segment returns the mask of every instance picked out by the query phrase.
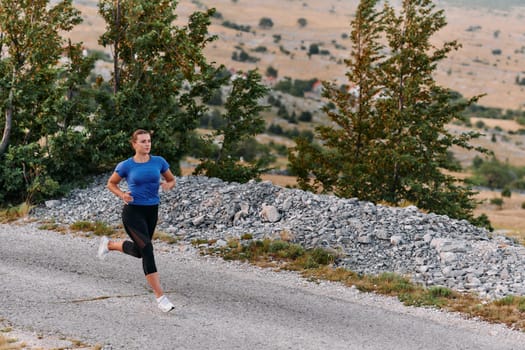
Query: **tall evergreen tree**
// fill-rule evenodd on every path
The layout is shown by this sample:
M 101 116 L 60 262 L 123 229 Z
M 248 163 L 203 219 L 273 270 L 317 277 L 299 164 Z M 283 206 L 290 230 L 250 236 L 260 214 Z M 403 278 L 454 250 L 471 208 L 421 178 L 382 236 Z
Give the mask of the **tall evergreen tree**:
M 328 104 L 324 109 L 330 119 L 337 127 L 328 125 L 316 127 L 316 131 L 324 147 L 318 147 L 303 139 L 298 140 L 296 151 L 290 154 L 290 162 L 292 171 L 298 174 L 298 180 L 302 188 L 316 191 L 321 189 L 326 192 L 335 192 L 342 196 L 351 196 L 365 197 L 373 186 L 369 179 L 372 170 L 370 153 L 373 149 L 375 140 L 382 127 L 373 104 L 382 87 L 378 80 L 378 66 L 382 56 L 382 46 L 380 42 L 382 30 L 382 15 L 375 10 L 379 0 L 365 0 L 360 2 L 352 25 L 351 39 L 353 44 L 350 59 L 344 60 L 348 70 L 346 74 L 349 83 L 341 88 L 333 83 L 325 82 L 323 95 L 335 104 L 335 109 Z
M 376 103 L 377 110 L 382 119 L 389 122 L 384 126 L 385 142 L 380 143 L 377 168 L 383 185 L 379 194 L 382 199 L 392 203 L 399 203 L 402 199 L 416 204 L 418 207 L 454 217 L 473 220 L 472 211 L 476 205 L 472 197 L 475 193 L 467 186 L 461 185 L 457 179 L 447 174 L 442 170 L 455 170 L 449 160 L 449 152 L 452 145 L 468 149 L 474 148 L 468 142 L 480 135 L 475 132 L 467 132 L 457 136 L 447 131 L 447 125 L 459 117 L 459 113 L 479 98 L 477 96 L 465 102 L 453 104 L 451 91 L 438 85 L 433 76 L 440 61 L 447 57 L 448 53 L 461 47 L 456 41 L 446 42 L 440 47 L 435 47 L 431 41 L 432 36 L 446 25 L 444 10 L 436 10 L 432 0 L 403 0 L 400 14 L 396 15 L 394 8 L 389 6 L 385 8 L 386 37 L 390 51 L 389 56 L 381 65 L 382 79 L 384 85 L 381 98 Z M 486 152 L 481 148 L 476 149 L 481 152 Z
M 447 124 L 459 117 L 459 113 L 480 97 L 478 96 L 464 102 L 452 103 L 452 91 L 438 85 L 433 77 L 438 62 L 460 46 L 454 41 L 445 43 L 440 47 L 432 46 L 431 37 L 446 25 L 443 11 L 436 11 L 431 0 L 403 0 L 399 16 L 388 3 L 381 9 L 377 8 L 377 0 L 362 0 L 352 23 L 352 53 L 347 62 L 349 83 L 355 85 L 354 96 L 345 91 L 340 91 L 332 84 L 325 84 L 325 96 L 335 105 L 334 109 L 324 108 L 335 126 L 318 127 L 317 133 L 322 145 L 312 145 L 302 141 L 290 155 L 291 168 L 299 175 L 299 182 L 303 187 L 330 191 L 342 196 L 395 204 L 408 201 L 423 209 L 486 224 L 485 218 L 475 219 L 471 213 L 476 204 L 472 197 L 475 193 L 467 186 L 461 185 L 458 180 L 444 173 L 442 169 L 450 169 L 449 152 L 452 145 L 472 149 L 469 141 L 480 135 L 471 131 L 457 136 L 447 130 Z
M 266 107 L 259 104 L 259 100 L 266 94 L 268 89 L 261 84 L 261 75 L 252 69 L 244 77 L 241 71 L 233 78 L 231 90 L 225 104 L 225 112 L 221 116 L 226 122 L 206 139 L 208 144 L 213 144 L 219 139 L 221 140 L 219 148 L 216 153 L 212 147 L 206 147 L 209 151 L 206 158 L 196 169 L 197 174 L 202 173 L 212 177 L 217 177 L 227 181 L 246 182 L 252 179 L 258 179 L 263 170 L 264 162 L 264 157 L 257 157 L 254 161 L 242 164 L 236 155 L 245 141 L 264 131 L 266 125 L 260 114 Z

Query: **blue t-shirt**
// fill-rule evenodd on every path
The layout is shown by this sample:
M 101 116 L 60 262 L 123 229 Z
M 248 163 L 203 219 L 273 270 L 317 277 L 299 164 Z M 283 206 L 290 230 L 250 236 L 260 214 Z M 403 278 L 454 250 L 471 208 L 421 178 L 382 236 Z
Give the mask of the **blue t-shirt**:
M 167 171 L 169 169 L 169 165 L 163 157 L 159 156 L 150 156 L 150 161 L 143 163 L 137 163 L 131 158 L 121 162 L 116 167 L 115 172 L 122 178 L 126 179 L 133 201 L 129 204 L 138 205 L 155 205 L 160 203 L 159 191 L 160 181 L 160 175 Z

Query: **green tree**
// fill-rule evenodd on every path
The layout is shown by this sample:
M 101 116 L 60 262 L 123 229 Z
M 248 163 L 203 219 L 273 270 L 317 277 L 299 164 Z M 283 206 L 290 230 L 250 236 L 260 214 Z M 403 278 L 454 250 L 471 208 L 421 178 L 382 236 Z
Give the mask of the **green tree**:
M 413 203 L 420 208 L 481 224 L 487 224 L 485 219 L 476 220 L 471 213 L 477 204 L 472 198 L 475 193 L 469 187 L 458 184 L 458 180 L 442 171 L 451 167 L 449 151 L 452 146 L 474 149 L 468 142 L 480 134 L 470 131 L 456 136 L 447 131 L 446 125 L 460 116 L 460 112 L 480 97 L 453 103 L 451 91 L 436 84 L 433 75 L 439 62 L 451 51 L 460 48 L 456 42 L 446 42 L 440 47 L 432 46 L 431 37 L 446 25 L 443 11 L 436 11 L 431 0 L 403 0 L 399 15 L 388 3 L 379 11 L 375 0 L 362 0 L 353 21 L 351 38 L 353 45 L 351 56 L 346 62 L 348 68 L 347 77 L 354 88 L 350 91 L 339 91 L 336 86 L 325 83 L 325 95 L 335 104 L 335 110 L 327 106 L 325 110 L 338 127 L 321 127 L 317 131 L 324 147 L 317 147 L 301 142 L 290 156 L 292 168 L 299 176 L 299 182 L 303 187 L 334 192 L 341 196 L 395 204 L 405 201 Z M 313 160 L 314 166 L 307 172 L 299 168 L 307 164 L 307 160 Z M 313 186 L 307 176 L 314 173 Z M 380 52 L 389 52 L 383 58 Z M 386 42 L 385 49 L 379 42 Z M 481 153 L 486 150 L 477 148 Z
M 75 122 L 68 110 L 74 109 L 70 103 L 74 99 L 66 87 L 72 73 L 67 68 L 67 64 L 60 64 L 65 45 L 67 51 L 65 59 L 71 59 L 71 47 L 79 47 L 70 43 L 66 47 L 60 33 L 69 31 L 81 21 L 80 13 L 72 5 L 72 0 L 63 0 L 51 5 L 49 1 L 28 1 L 0 0 L 0 121 L 3 126 L 2 140 L 0 144 L 0 157 L 2 157 L 0 186 L 3 190 L 0 196 L 0 202 L 28 200 L 38 200 L 41 195 L 49 195 L 55 193 L 59 186 L 53 176 L 59 173 L 48 167 L 62 154 L 51 148 L 51 143 L 58 133 L 68 129 L 71 123 Z
M 112 79 L 113 95 L 108 100 L 101 102 L 101 107 L 90 125 L 90 130 L 93 136 L 93 145 L 96 149 L 102 167 L 112 166 L 115 160 L 128 155 L 127 141 L 132 130 L 142 128 L 154 131 L 155 145 L 161 145 L 163 154 L 169 162 L 175 166 L 188 151 L 190 143 L 188 136 L 198 126 L 199 117 L 206 112 L 205 102 L 209 100 L 212 93 L 227 79 L 220 74 L 222 67 L 216 68 L 207 63 L 202 51 L 215 37 L 208 34 L 208 28 L 214 9 L 191 14 L 186 26 L 173 25 L 177 17 L 175 12 L 178 2 L 171 0 L 131 0 L 127 1 L 101 0 L 99 4 L 99 12 L 107 23 L 106 32 L 101 36 L 99 41 L 102 45 L 111 47 L 113 52 L 114 66 Z M 173 165 L 174 173 L 179 170 Z
M 473 219 L 472 212 L 476 204 L 472 199 L 474 192 L 469 188 L 457 184 L 457 179 L 445 174 L 441 169 L 449 169 L 448 152 L 453 145 L 471 150 L 470 140 L 480 135 L 474 132 L 463 133 L 458 136 L 450 133 L 446 128 L 447 124 L 459 117 L 460 112 L 469 105 L 477 101 L 479 95 L 467 101 L 451 104 L 451 91 L 438 85 L 433 78 L 438 62 L 445 58 L 449 52 L 460 47 L 456 41 L 446 42 L 440 47 L 432 46 L 431 37 L 446 25 L 443 10 L 436 11 L 431 0 L 403 0 L 401 12 L 398 16 L 392 7 L 385 8 L 386 37 L 391 54 L 381 65 L 382 79 L 385 83 L 382 97 L 376 105 L 378 112 L 384 120 L 388 121 L 384 128 L 388 141 L 381 145 L 381 157 L 377 168 L 381 170 L 384 187 L 379 193 L 384 200 L 395 204 L 402 200 L 407 200 L 424 209 L 459 218 Z
M 56 66 L 61 55 L 63 41 L 60 35 L 60 31 L 68 31 L 81 21 L 78 11 L 73 8 L 70 0 L 62 1 L 52 7 L 48 6 L 50 1 L 29 1 L 1 0 L 0 23 L 0 69 L 2 73 L 0 77 L 0 95 L 2 99 L 2 110 L 4 126 L 2 140 L 0 144 L 0 155 L 4 153 L 12 137 L 15 144 L 23 139 L 26 143 L 39 139 L 46 130 L 53 127 L 48 120 L 43 120 L 42 105 L 47 104 L 49 92 L 56 80 L 57 74 Z
M 239 148 L 246 147 L 247 140 L 264 131 L 266 125 L 260 114 L 266 107 L 259 104 L 259 100 L 267 93 L 268 89 L 261 84 L 261 75 L 252 69 L 244 76 L 239 76 L 232 81 L 232 90 L 225 103 L 225 113 L 221 115 L 225 123 L 206 139 L 210 145 L 221 139 L 220 147 L 217 153 L 208 155 L 195 170 L 195 174 L 204 174 L 210 177 L 217 177 L 227 181 L 246 182 L 251 179 L 257 179 L 264 170 L 263 167 L 268 165 L 268 159 L 265 155 L 255 156 L 250 161 L 240 162 L 237 155 L 242 153 Z
M 373 107 L 375 97 L 380 91 L 377 72 L 381 56 L 382 46 L 379 42 L 382 29 L 382 16 L 374 10 L 379 0 L 369 1 L 361 1 L 352 24 L 351 38 L 353 46 L 350 59 L 345 61 L 348 68 L 346 75 L 349 81 L 356 85 L 352 90 L 348 85 L 342 89 L 334 84 L 324 83 L 324 96 L 333 102 L 326 105 L 324 109 L 328 116 L 339 127 L 320 126 L 315 129 L 319 139 L 323 141 L 324 147 L 313 145 L 306 139 L 300 139 L 289 156 L 290 170 L 298 176 L 298 182 L 303 189 L 314 191 L 336 192 L 343 196 L 352 194 L 365 199 L 371 186 L 369 178 L 372 174 L 372 153 L 375 136 L 382 130 L 382 121 L 376 115 L 376 111 Z

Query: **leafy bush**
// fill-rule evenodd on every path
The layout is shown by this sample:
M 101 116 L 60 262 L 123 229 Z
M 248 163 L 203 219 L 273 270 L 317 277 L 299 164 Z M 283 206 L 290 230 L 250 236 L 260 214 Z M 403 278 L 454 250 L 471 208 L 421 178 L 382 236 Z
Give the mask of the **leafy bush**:
M 304 97 L 304 93 L 311 91 L 314 83 L 319 79 L 315 78 L 307 80 L 302 80 L 298 79 L 294 80 L 288 77 L 286 77 L 278 82 L 274 87 L 274 90 L 279 91 L 290 94 L 297 97 Z
M 307 20 L 304 18 L 299 18 L 297 21 L 298 25 L 301 27 L 305 27 L 307 24 Z
M 239 53 L 236 51 L 235 50 L 232 54 L 232 60 L 242 62 L 246 62 L 255 63 L 259 61 L 260 59 L 256 57 L 250 55 L 246 52 L 243 50 L 242 49 Z
M 248 25 L 239 25 L 235 23 L 229 21 L 225 21 L 221 24 L 224 26 L 228 28 L 229 28 L 245 32 L 249 32 L 251 31 L 251 27 Z
M 278 74 L 278 70 L 273 67 L 274 66 L 269 66 L 266 71 L 266 76 L 269 77 L 277 78 Z
M 313 118 L 313 116 L 311 112 L 307 111 L 303 111 L 299 116 L 299 121 L 306 122 L 311 122 Z
M 272 19 L 271 19 L 267 17 L 264 17 L 260 19 L 259 23 L 259 27 L 264 29 L 268 29 L 273 27 L 274 23 L 273 23 Z
M 489 161 L 484 161 L 476 160 L 476 166 L 478 167 L 473 168 L 473 176 L 467 179 L 467 182 L 473 185 L 480 186 L 484 186 L 493 189 L 497 188 L 502 189 L 506 187 L 513 188 L 514 184 L 518 184 L 525 173 L 525 169 L 512 166 L 506 163 L 502 163 L 494 158 Z
M 490 204 L 495 205 L 499 207 L 499 209 L 501 209 L 504 203 L 504 202 L 503 198 L 498 197 L 490 199 Z

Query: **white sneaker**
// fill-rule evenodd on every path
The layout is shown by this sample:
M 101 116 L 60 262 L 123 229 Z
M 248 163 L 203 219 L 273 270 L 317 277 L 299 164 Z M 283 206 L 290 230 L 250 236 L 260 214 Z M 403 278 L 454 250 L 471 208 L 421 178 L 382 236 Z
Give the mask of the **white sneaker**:
M 101 238 L 98 250 L 98 254 L 97 254 L 99 259 L 104 259 L 109 252 L 109 250 L 108 245 L 109 241 L 108 237 L 105 236 L 101 237 Z
M 175 307 L 165 295 L 164 295 L 159 298 L 157 298 L 158 306 L 160 310 L 166 313 L 174 309 Z

